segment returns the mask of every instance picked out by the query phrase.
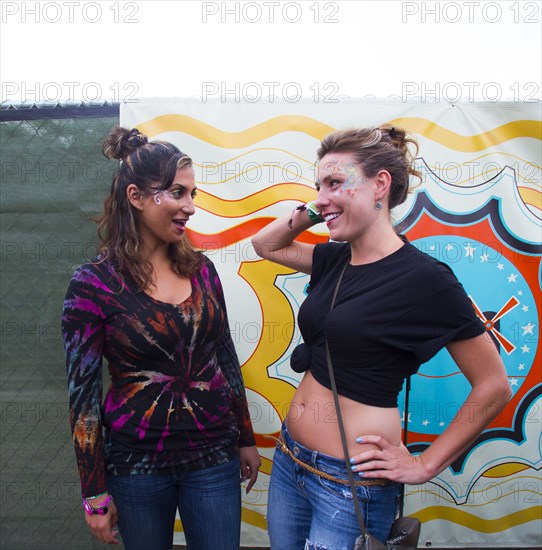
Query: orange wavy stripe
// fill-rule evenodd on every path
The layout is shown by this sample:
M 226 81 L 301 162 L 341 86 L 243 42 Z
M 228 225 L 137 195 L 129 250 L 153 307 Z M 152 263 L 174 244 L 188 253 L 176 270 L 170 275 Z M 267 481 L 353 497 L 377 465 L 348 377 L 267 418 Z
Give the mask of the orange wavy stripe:
M 214 250 L 226 247 L 230 245 L 252 236 L 265 226 L 269 224 L 275 218 L 265 217 L 247 221 L 236 226 L 219 233 L 209 234 L 200 233 L 190 229 L 186 230 L 191 243 L 197 248 L 205 250 Z M 296 239 L 309 244 L 314 244 L 327 242 L 328 238 L 326 235 L 316 235 L 313 233 L 306 231 Z
M 221 215 L 219 217 L 231 218 L 245 216 L 252 214 L 257 211 L 269 206 L 283 201 L 286 197 L 290 200 L 298 200 L 303 203 L 311 201 L 316 197 L 316 192 L 314 188 L 302 184 L 296 183 L 285 182 L 283 183 L 275 184 L 263 190 L 245 196 L 239 199 L 223 199 L 204 191 L 199 190 L 196 202 L 196 206 L 213 214 Z
M 269 434 L 261 434 L 255 433 L 256 446 L 262 448 L 271 448 L 275 447 L 276 443 L 273 439 L 267 438 L 265 436 L 269 435 L 273 437 L 278 438 L 281 432 L 277 431 L 277 432 Z

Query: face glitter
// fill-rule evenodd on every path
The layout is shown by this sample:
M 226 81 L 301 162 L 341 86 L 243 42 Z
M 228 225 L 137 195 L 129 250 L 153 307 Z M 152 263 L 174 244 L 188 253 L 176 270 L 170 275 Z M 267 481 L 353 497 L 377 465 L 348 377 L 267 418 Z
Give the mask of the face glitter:
M 186 195 L 184 187 L 180 186 L 181 187 L 175 187 L 172 189 L 160 190 L 156 190 L 152 193 L 154 201 L 157 205 L 161 205 L 162 201 L 160 197 L 164 197 L 172 201 L 179 203 L 184 200 L 185 195 Z M 191 194 L 192 200 L 194 199 L 197 194 L 197 189 L 193 189 Z
M 335 197 L 340 197 L 344 192 L 352 193 L 360 184 L 364 183 L 365 179 L 356 164 L 348 164 L 341 161 L 328 161 L 322 168 L 321 172 L 323 179 L 319 181 L 317 187 L 322 187 L 322 181 L 327 182 Z

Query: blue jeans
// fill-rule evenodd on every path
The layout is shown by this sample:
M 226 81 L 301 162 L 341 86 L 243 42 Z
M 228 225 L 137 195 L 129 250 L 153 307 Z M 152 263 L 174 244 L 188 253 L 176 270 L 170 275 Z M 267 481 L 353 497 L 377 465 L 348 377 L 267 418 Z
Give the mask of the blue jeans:
M 297 464 L 277 447 L 274 456 L 270 486 L 268 508 L 268 528 L 272 550 L 351 550 L 360 531 L 355 512 L 350 486 L 331 481 L 310 472 Z M 357 486 L 357 492 L 367 530 L 383 542 L 388 537 L 391 526 L 396 516 L 401 488 L 400 483 L 390 482 L 382 486 Z M 282 433 L 283 441 L 297 458 L 319 470 L 341 479 L 349 479 L 344 460 L 310 450 L 293 440 L 284 423 Z
M 174 524 L 177 508 L 183 525 L 188 550 L 239 550 L 240 540 L 241 497 L 239 456 L 232 461 L 204 469 L 169 475 L 153 474 L 108 476 L 107 480 L 108 490 L 113 496 L 118 512 L 118 527 L 126 550 L 171 550 L 173 545 Z

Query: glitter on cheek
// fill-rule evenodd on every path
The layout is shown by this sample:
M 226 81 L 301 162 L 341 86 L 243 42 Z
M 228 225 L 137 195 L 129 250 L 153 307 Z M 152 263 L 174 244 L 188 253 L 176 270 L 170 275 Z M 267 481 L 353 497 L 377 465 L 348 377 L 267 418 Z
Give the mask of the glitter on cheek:
M 356 167 L 353 165 L 346 165 L 348 166 L 341 165 L 340 170 L 346 177 L 345 181 L 338 186 L 334 192 L 335 197 L 341 196 L 345 191 L 352 195 L 354 190 L 358 188 L 360 184 L 364 183 L 364 178 L 360 174 Z
M 351 165 L 344 171 L 347 175 L 347 179 L 345 181 L 342 185 L 344 188 L 349 189 L 356 187 L 362 183 L 362 178 L 355 166 Z
M 337 161 L 333 160 L 328 162 L 322 166 L 318 182 L 320 186 L 322 186 L 321 179 L 333 181 L 333 175 L 340 175 L 339 180 L 345 179 L 341 183 L 337 182 L 331 185 L 330 190 L 335 198 L 340 197 L 346 192 L 352 196 L 354 192 L 365 180 L 365 179 L 359 169 L 355 164 L 346 164 L 341 161 Z
M 354 197 L 354 196 L 357 192 L 358 188 L 357 186 L 353 186 L 349 187 L 341 186 L 340 188 L 334 191 L 333 195 L 337 198 L 342 196 L 347 195 L 352 198 Z

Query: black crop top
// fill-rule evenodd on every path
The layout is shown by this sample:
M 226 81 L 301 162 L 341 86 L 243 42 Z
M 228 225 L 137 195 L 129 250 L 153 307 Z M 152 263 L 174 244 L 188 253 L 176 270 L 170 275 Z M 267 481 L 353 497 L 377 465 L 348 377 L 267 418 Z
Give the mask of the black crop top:
M 350 245 L 346 243 L 328 243 L 315 245 L 309 294 L 299 309 L 299 327 L 310 356 L 310 370 L 315 379 L 325 387 L 331 389 L 325 353 L 324 327 L 327 336 L 339 394 L 368 405 L 383 407 L 396 407 L 398 395 L 406 377 L 416 372 L 421 364 L 427 361 L 451 341 L 471 338 L 484 333 L 485 327 L 475 314 L 473 306 L 464 289 L 448 266 L 422 252 L 407 242 L 401 249 L 374 263 L 347 267 L 338 292 L 334 309 L 330 312 L 331 299 L 340 273 L 345 263 L 350 261 Z

